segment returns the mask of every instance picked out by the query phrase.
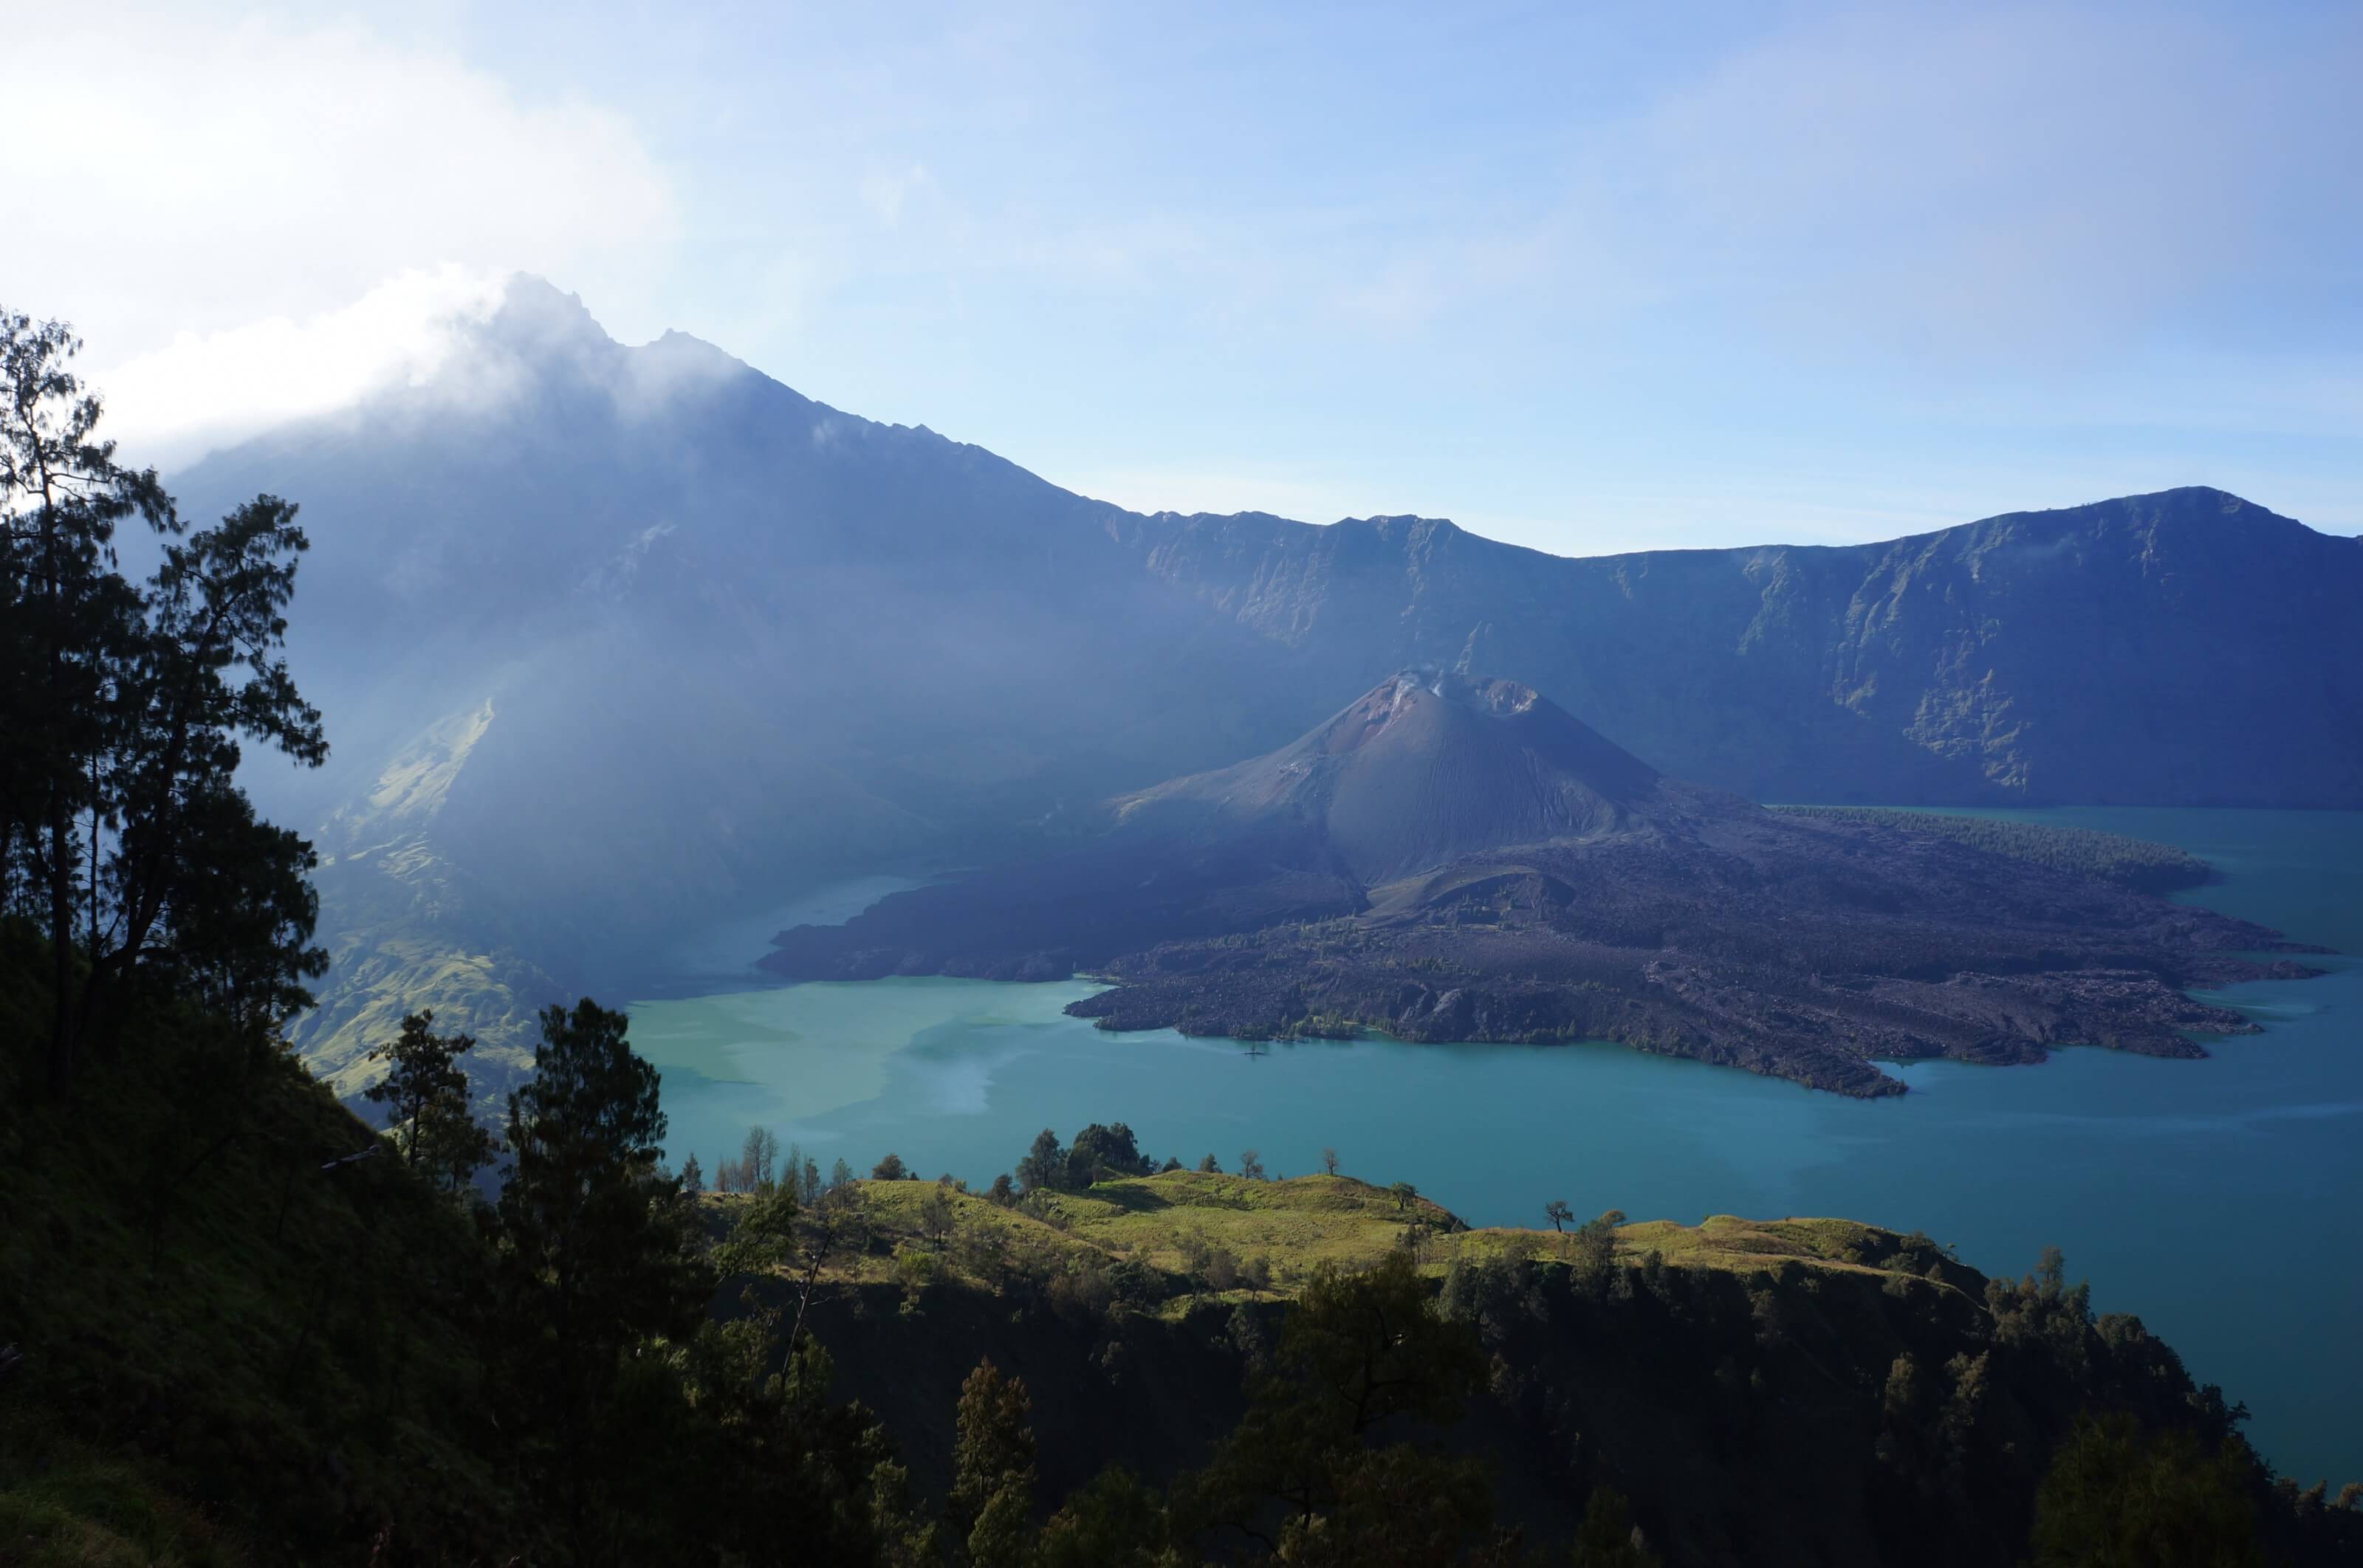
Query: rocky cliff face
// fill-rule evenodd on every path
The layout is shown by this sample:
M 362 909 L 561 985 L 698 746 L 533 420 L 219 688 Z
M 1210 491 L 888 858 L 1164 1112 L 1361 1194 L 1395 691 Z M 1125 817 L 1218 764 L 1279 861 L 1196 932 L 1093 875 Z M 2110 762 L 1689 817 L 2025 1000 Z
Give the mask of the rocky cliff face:
M 1379 518 L 1315 528 L 1259 514 L 1126 519 L 1113 525 L 1148 570 L 1282 648 L 1302 678 L 1348 686 L 1377 669 L 1417 663 L 1490 670 L 1529 684 L 1668 771 L 1764 799 L 1918 802 L 2354 805 L 2363 795 L 2363 542 L 2325 536 L 2222 491 L 2188 488 L 2053 512 L 2016 513 L 1889 543 L 1845 547 L 1772 547 L 1563 559 L 1491 542 L 1434 519 Z

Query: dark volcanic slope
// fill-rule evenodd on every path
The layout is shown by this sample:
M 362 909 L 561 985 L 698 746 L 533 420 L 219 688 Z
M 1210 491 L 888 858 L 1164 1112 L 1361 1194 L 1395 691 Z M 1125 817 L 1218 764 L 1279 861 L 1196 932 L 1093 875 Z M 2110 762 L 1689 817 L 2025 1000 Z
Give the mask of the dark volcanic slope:
M 1670 780 L 1524 686 L 1429 671 L 1406 673 L 1379 686 L 1297 741 L 1273 753 L 1222 770 L 1169 782 L 1116 801 L 1117 817 L 1129 830 L 1187 833 L 1202 841 L 1285 820 L 1327 847 L 1337 867 L 1367 886 L 1380 884 L 1501 845 L 1600 836 L 1693 813 L 1707 793 Z
M 1375 892 L 1406 877 L 1511 845 L 1628 834 L 1689 834 L 1707 815 L 1762 814 L 1746 801 L 1664 778 L 1525 687 L 1420 670 L 1390 679 L 1282 749 L 1220 771 L 1183 778 L 1109 802 L 1088 819 L 1089 834 L 1026 863 L 889 899 L 843 927 L 804 927 L 782 934 L 764 966 L 797 979 L 940 972 L 1034 977 L 1066 974 L 1158 942 L 1191 936 L 1226 936 L 1279 923 L 1361 912 Z
M 1892 823 L 1788 817 L 1659 775 L 1525 687 L 1418 672 L 1395 677 L 1280 752 L 1113 801 L 1105 831 L 1038 860 L 893 898 L 847 925 L 783 932 L 764 966 L 796 979 L 937 972 L 1044 978 L 1089 968 L 1123 982 L 1073 1010 L 1110 1026 L 1262 1036 L 1384 1029 L 1408 1040 L 1544 1041 L 1604 1037 L 1866 1096 L 1901 1091 L 1876 1061 L 1936 1055 L 1992 1063 L 2040 1061 L 2050 1045 L 2091 1042 L 2157 1055 L 2203 1055 L 2184 1031 L 2248 1032 L 2239 1015 L 2191 1000 L 2181 989 L 2268 972 L 2231 954 L 2285 945 L 2268 930 Z

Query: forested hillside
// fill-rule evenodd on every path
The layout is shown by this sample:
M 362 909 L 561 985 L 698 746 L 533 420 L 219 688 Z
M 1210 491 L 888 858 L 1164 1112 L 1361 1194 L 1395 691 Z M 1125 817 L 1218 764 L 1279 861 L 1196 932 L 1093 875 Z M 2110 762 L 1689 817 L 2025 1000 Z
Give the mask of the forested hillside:
M 1989 1281 L 1926 1240 L 1836 1220 L 1576 1223 L 1555 1200 L 1549 1231 L 1472 1231 L 1412 1190 L 1326 1174 L 1274 1181 L 1257 1167 L 1156 1173 L 1122 1122 L 1039 1141 L 990 1192 L 917 1178 L 902 1157 L 828 1176 L 757 1138 L 715 1193 L 661 1165 L 654 1076 L 630 1055 L 620 1018 L 588 1004 L 545 1018 L 540 1075 L 504 1126 L 510 1183 L 495 1207 L 436 1174 L 417 1140 L 373 1135 L 281 1052 L 183 1002 L 128 1010 L 61 1099 L 39 1089 L 39 944 L 12 925 L 0 946 L 0 1539 L 26 1563 L 813 1562 L 1018 1565 L 1295 1563 L 2080 1563 L 2129 1549 L 2142 1561 L 2338 1562 L 2363 1546 L 2355 1496 L 2276 1485 L 2236 1435 L 2239 1416 L 2129 1316 L 2097 1316 L 2051 1259 L 2022 1281 Z

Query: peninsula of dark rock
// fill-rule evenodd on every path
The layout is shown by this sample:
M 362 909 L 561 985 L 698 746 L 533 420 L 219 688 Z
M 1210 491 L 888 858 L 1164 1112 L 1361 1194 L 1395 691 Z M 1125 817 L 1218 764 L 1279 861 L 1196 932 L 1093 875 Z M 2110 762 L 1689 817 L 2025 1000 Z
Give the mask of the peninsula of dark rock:
M 1988 1064 L 2038 1063 L 2054 1045 L 2089 1043 L 2159 1056 L 2203 1056 L 2192 1034 L 2253 1032 L 2239 1013 L 2190 999 L 2185 989 L 2305 969 L 2248 955 L 2293 947 L 2270 930 L 2164 900 L 2103 875 L 1871 813 L 1785 813 L 1660 774 L 1523 684 L 1411 670 L 1381 684 L 1291 745 L 1263 756 L 1104 802 L 1032 858 L 890 898 L 846 925 L 782 932 L 763 966 L 793 980 L 937 973 L 1034 980 L 1092 972 L 1117 983 L 1070 1010 L 1109 1027 L 1252 1037 L 1341 1036 L 1370 1028 L 1417 1042 L 1613 1040 L 1864 1097 L 1903 1092 L 1879 1062 L 1938 1056 Z

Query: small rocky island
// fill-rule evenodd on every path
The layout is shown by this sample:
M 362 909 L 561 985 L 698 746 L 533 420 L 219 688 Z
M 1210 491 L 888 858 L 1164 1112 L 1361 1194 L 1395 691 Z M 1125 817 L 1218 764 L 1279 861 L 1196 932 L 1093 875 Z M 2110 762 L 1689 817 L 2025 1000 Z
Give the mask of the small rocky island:
M 1528 1043 L 1603 1038 L 1868 1098 L 1903 1092 L 1879 1062 L 1937 1056 L 1987 1064 L 2039 1063 L 2053 1045 L 2090 1043 L 2157 1056 L 2203 1056 L 2191 1033 L 2254 1032 L 2239 1013 L 2191 999 L 2185 989 L 2314 970 L 2242 955 L 2304 951 L 2266 928 L 2162 900 L 2157 855 L 2091 853 L 2105 835 L 1980 834 L 1880 812 L 1785 812 L 1662 775 L 1526 687 L 1507 681 L 1414 670 L 1385 681 L 1281 751 L 1108 801 L 1029 859 L 890 898 L 846 924 L 780 933 L 762 966 L 794 980 L 937 974 L 1033 980 L 1100 974 L 1116 985 L 1069 1009 L 1106 1027 L 1249 1037 L 1345 1036 L 1371 1028 L 1411 1041 Z

